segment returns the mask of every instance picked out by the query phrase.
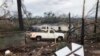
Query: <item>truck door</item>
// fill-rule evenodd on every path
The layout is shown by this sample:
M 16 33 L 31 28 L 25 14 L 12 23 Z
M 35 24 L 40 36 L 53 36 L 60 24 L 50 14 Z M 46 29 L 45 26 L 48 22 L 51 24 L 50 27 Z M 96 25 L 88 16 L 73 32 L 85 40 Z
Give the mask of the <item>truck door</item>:
M 51 31 L 48 33 L 50 39 L 52 39 L 56 37 L 53 35 L 55 35 L 53 30 L 49 30 Z
M 43 39 L 48 38 L 48 31 L 43 31 L 42 36 L 42 38 L 45 38 Z

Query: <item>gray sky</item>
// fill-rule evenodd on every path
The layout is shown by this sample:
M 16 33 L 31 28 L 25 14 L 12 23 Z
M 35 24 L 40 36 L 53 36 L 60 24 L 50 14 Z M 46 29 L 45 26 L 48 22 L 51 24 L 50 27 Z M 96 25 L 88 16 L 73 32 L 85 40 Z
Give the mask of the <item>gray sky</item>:
M 42 13 L 51 11 L 57 14 L 64 14 L 62 13 L 67 14 L 68 14 L 70 11 L 72 15 L 76 15 L 81 16 L 82 12 L 82 10 L 83 0 L 24 0 L 24 3 L 28 11 L 29 11 L 34 15 L 32 16 L 37 16 L 35 15 L 39 16 L 43 16 L 44 14 Z M 96 0 L 86 0 L 86 9 L 85 13 L 87 14 L 88 11 L 93 7 L 96 2 Z M 8 8 L 12 11 L 16 11 L 17 7 L 16 9 L 17 5 L 16 7 L 16 0 L 14 0 L 12 5 L 9 1 L 10 6 L 9 4 L 10 7 Z M 3 0 L 0 0 L 0 6 L 2 4 Z

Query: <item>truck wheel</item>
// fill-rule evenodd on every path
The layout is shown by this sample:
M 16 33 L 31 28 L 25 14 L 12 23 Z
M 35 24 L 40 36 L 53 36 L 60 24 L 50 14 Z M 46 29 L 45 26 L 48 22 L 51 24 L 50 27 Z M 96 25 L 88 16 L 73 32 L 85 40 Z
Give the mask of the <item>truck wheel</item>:
M 62 41 L 63 39 L 63 37 L 61 36 L 60 37 L 59 36 L 57 40 L 59 41 Z
M 42 40 L 41 39 L 41 36 L 37 36 L 36 39 L 38 41 Z

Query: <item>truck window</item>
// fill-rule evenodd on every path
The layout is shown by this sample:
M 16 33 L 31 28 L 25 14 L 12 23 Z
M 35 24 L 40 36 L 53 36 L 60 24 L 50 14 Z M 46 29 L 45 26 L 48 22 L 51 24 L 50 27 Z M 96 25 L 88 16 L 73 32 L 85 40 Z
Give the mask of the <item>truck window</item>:
M 42 29 L 46 29 L 46 27 L 42 27 Z
M 54 33 L 54 31 L 52 30 L 50 30 L 50 33 Z

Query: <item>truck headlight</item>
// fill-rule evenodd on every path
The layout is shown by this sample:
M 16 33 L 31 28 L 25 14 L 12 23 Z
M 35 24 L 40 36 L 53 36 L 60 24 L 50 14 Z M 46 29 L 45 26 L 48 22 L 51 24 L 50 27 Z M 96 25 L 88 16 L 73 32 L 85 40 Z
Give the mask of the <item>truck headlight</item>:
M 31 35 L 32 34 L 26 33 L 26 37 L 30 37 Z

